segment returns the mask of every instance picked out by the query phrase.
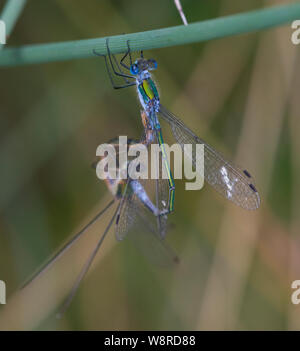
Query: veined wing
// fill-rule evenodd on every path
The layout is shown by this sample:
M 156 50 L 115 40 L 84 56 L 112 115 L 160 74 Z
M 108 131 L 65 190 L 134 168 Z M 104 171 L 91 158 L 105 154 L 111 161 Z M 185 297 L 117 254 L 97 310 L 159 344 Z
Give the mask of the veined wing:
M 140 213 L 144 212 L 146 216 L 156 223 L 157 232 L 161 239 L 165 237 L 167 229 L 167 215 L 156 216 L 154 211 L 165 212 L 169 206 L 169 189 L 168 180 L 162 178 L 162 168 L 164 165 L 161 161 L 161 154 L 159 154 L 159 162 L 156 162 L 158 171 L 157 178 L 155 181 L 155 199 L 153 203 L 151 202 L 147 188 L 150 184 L 145 180 L 141 179 L 133 181 L 129 180 L 124 188 L 121 200 L 120 210 L 117 217 L 116 230 L 116 236 L 118 240 L 122 240 L 135 223 L 138 210 Z M 146 144 L 146 136 L 144 132 L 140 142 Z M 132 144 L 137 143 L 134 140 Z
M 120 209 L 116 219 L 116 224 L 115 233 L 117 240 L 123 240 L 126 235 L 135 222 L 138 203 L 137 204 L 138 199 L 136 194 L 132 193 L 130 185 L 130 178 L 125 186 L 124 191 L 121 198 Z
M 160 211 L 166 211 L 168 208 L 169 188 L 167 179 L 157 179 L 155 184 L 156 190 L 155 188 L 156 196 L 156 206 L 159 210 Z M 157 216 L 157 229 L 158 233 L 161 238 L 165 238 L 167 230 L 167 222 L 168 216 L 166 215 L 160 215 L 162 216 Z
M 252 178 L 248 171 L 240 169 L 229 162 L 203 140 L 197 136 L 179 119 L 175 115 L 168 111 L 165 107 L 161 106 L 160 109 L 160 113 L 163 119 L 168 122 L 171 127 L 173 135 L 182 148 L 183 150 L 184 144 L 190 144 L 194 145 L 199 144 L 204 144 L 204 177 L 206 181 L 224 197 L 245 209 L 250 210 L 258 209 L 260 202 L 260 198 L 255 186 Z M 187 155 L 191 160 L 194 167 L 196 163 L 196 158 L 194 154 Z
M 152 205 L 149 205 L 150 197 L 146 199 L 145 196 L 149 196 L 148 191 L 152 191 L 147 181 L 139 178 L 138 182 L 140 186 L 137 187 L 137 180 L 133 181 L 129 179 L 129 180 L 122 196 L 119 214 L 117 218 L 116 229 L 116 236 L 118 240 L 122 240 L 135 223 L 138 211 L 140 213 L 144 213 L 145 217 L 148 217 L 150 221 L 155 223 L 156 231 L 161 238 L 165 237 L 167 229 L 167 215 L 156 216 L 153 211 L 157 209 L 159 213 L 168 210 L 169 192 L 169 188 L 167 179 L 162 179 L 160 174 L 160 178 L 155 180 L 155 199 Z M 130 185 L 136 182 L 134 188 Z M 145 206 L 147 202 L 149 206 Z
M 137 215 L 137 224 L 129 234 L 128 237 L 132 239 L 134 244 L 143 254 L 151 263 L 164 268 L 168 267 L 172 267 L 172 265 L 180 262 L 179 258 L 176 253 L 173 249 L 166 241 L 157 230 L 156 224 L 151 217 L 147 216 L 146 215 L 145 211 L 139 208 Z
M 145 181 L 141 179 L 137 180 L 141 187 L 131 187 L 134 182 L 131 178 L 128 178 L 123 190 L 121 200 L 120 208 L 119 212 L 117 216 L 116 225 L 116 230 L 115 232 L 117 240 L 123 240 L 127 233 L 132 228 L 136 221 L 137 213 L 138 209 L 143 206 L 140 198 L 143 198 L 143 194 L 145 183 Z M 138 143 L 138 141 L 129 138 L 130 141 L 128 145 L 132 145 Z M 141 143 L 146 140 L 144 132 L 140 140 Z M 120 155 L 119 150 L 117 150 L 117 156 Z M 128 164 L 125 167 L 127 173 Z M 124 166 L 120 165 L 121 166 L 124 168 Z
M 169 187 L 168 180 L 163 178 L 163 169 L 164 165 L 162 161 L 162 156 L 159 152 L 159 158 L 156 163 L 157 167 L 157 173 L 158 171 L 157 178 L 159 178 L 155 180 L 155 196 L 156 202 L 155 204 L 159 211 L 164 211 L 168 210 L 169 204 Z M 167 215 L 157 216 L 157 226 L 158 232 L 161 238 L 163 238 L 166 236 L 167 226 Z M 156 135 L 155 139 L 157 144 L 158 143 Z
M 167 227 L 167 215 L 157 216 L 148 208 L 143 203 L 140 198 L 140 196 L 143 197 L 143 194 L 135 193 L 131 187 L 129 182 L 127 186 L 121 199 L 120 210 L 116 222 L 116 236 L 117 240 L 123 240 L 126 235 L 131 228 L 135 225 L 137 218 L 137 213 L 144 213 L 144 216 L 149 218 L 149 221 L 156 223 L 156 232 L 161 238 L 165 238 Z M 156 179 L 156 185 L 155 202 L 153 205 L 157 207 L 161 211 L 167 209 L 168 194 L 165 193 L 168 191 L 168 185 L 167 180 L 161 179 Z M 144 191 L 148 191 L 145 188 L 146 185 L 144 180 L 139 180 L 139 182 Z
M 123 187 L 122 191 L 122 195 L 120 201 L 120 205 L 116 220 L 115 233 L 117 240 L 123 240 L 126 235 L 135 222 L 136 218 L 136 214 L 138 203 L 137 204 L 138 199 L 136 195 L 132 191 L 130 184 L 130 179 L 128 179 L 119 181 L 119 187 Z M 113 139 L 110 143 L 114 145 L 116 153 L 118 171 L 128 172 L 127 171 L 128 164 L 121 164 L 120 161 L 121 152 L 118 144 L 116 143 L 117 139 Z M 128 152 L 129 146 L 139 142 L 133 139 L 128 139 L 127 142 L 126 152 Z

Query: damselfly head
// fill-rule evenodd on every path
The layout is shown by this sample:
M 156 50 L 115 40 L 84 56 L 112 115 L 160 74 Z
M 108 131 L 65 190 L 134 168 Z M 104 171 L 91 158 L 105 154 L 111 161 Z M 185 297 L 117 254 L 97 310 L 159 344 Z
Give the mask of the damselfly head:
M 149 59 L 139 58 L 130 66 L 130 70 L 131 74 L 136 75 L 137 75 L 144 71 L 151 70 L 155 70 L 157 67 L 157 62 L 153 59 Z

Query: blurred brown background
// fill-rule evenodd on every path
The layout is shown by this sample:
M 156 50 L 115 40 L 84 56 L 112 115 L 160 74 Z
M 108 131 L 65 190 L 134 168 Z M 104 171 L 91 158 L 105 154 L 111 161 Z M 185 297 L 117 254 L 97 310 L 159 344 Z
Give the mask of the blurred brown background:
M 130 239 L 118 244 L 111 231 L 68 311 L 60 321 L 55 318 L 55 313 L 110 217 L 112 211 L 99 221 L 82 240 L 41 279 L 21 292 L 17 289 L 70 235 L 74 233 L 111 199 L 105 185 L 98 180 L 90 166 L 98 145 L 120 134 L 138 138 L 143 128 L 139 120 L 139 108 L 134 88 L 115 91 L 111 87 L 103 61 L 99 58 L 1 69 L 0 110 L 0 279 L 7 283 L 8 304 L 0 307 L 0 329 L 56 329 L 60 330 L 115 329 L 193 330 L 212 329 L 300 329 L 300 307 L 291 303 L 291 282 L 300 278 L 299 208 L 300 204 L 299 116 L 300 62 L 298 47 L 291 43 L 292 28 L 288 25 L 280 28 L 203 43 L 157 50 L 144 54 L 159 61 L 155 74 L 163 103 L 199 135 L 223 153 L 251 171 L 262 199 L 261 208 L 255 212 L 247 212 L 226 201 L 207 185 L 201 192 L 185 192 L 183 181 L 176 181 L 176 210 L 168 219 L 172 224 L 167 240 L 182 258 L 179 266 L 164 268 L 149 261 Z M 109 0 L 30 0 L 27 4 L 7 45 L 18 45 L 82 39 L 148 30 L 182 24 L 173 1 Z M 248 0 L 197 1 L 181 0 L 186 16 L 192 22 L 289 2 Z M 4 3 L 0 0 L 0 11 Z

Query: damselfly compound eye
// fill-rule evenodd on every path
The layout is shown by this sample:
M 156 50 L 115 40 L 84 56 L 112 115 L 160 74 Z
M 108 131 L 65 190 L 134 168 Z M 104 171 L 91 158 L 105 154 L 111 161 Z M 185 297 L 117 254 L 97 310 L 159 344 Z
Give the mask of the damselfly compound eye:
M 132 64 L 130 67 L 130 73 L 134 75 L 138 74 L 139 70 L 138 65 L 136 64 Z
M 148 62 L 149 70 L 153 70 L 157 69 L 157 61 L 153 59 L 149 59 Z

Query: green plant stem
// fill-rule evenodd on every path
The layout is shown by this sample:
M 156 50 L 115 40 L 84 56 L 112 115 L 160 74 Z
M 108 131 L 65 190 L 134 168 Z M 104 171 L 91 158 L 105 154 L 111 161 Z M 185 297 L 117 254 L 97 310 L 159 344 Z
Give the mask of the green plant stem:
M 297 2 L 289 5 L 272 7 L 266 9 L 253 11 L 191 24 L 187 26 L 179 26 L 143 32 L 113 36 L 109 38 L 109 46 L 112 53 L 117 54 L 127 51 L 126 41 L 130 40 L 131 51 L 146 50 L 174 46 L 198 42 L 260 30 L 284 24 L 300 17 L 300 3 Z M 0 53 L 0 66 L 11 66 L 67 60 L 92 57 L 94 48 L 100 54 L 106 54 L 106 38 L 89 39 L 47 44 L 22 46 L 17 48 L 8 48 Z
M 5 22 L 6 28 L 6 36 L 9 37 L 12 32 L 19 17 L 27 1 L 28 0 L 7 0 L 5 4 L 2 12 L 0 16 L 0 19 Z M 5 45 L 0 45 L 0 51 L 4 46 Z

